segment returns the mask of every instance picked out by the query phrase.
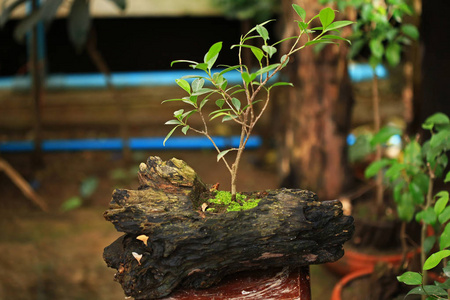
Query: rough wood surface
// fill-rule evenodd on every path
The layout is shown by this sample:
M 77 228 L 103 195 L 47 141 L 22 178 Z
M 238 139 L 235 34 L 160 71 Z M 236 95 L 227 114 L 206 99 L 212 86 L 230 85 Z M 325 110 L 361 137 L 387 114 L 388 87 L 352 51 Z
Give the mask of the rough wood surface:
M 189 166 L 182 161 L 175 159 L 164 162 L 158 157 L 150 157 L 147 162 L 140 165 L 139 177 L 141 186 L 138 190 L 115 190 L 109 208 L 103 216 L 114 224 L 117 230 L 127 233 L 105 249 L 104 258 L 109 266 L 118 270 L 116 278 L 121 284 L 126 294 L 137 299 L 148 299 L 166 296 L 179 285 L 194 288 L 206 288 L 218 283 L 225 275 L 247 270 L 272 268 L 286 266 L 296 267 L 313 264 L 319 264 L 338 260 L 343 254 L 343 243 L 351 238 L 353 231 L 353 218 L 343 215 L 341 203 L 337 201 L 329 201 L 319 202 L 315 194 L 309 191 L 284 189 L 257 193 L 263 197 L 257 207 L 246 211 L 217 214 L 203 211 L 199 208 L 198 199 L 208 189 Z

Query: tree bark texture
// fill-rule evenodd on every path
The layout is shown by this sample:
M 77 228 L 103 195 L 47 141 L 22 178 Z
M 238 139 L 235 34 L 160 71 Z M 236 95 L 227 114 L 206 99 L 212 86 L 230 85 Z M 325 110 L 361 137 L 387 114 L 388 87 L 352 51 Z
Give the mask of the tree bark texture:
M 132 296 L 136 299 L 148 299 L 164 297 L 170 293 L 179 285 L 190 288 L 207 288 L 217 283 L 226 275 L 248 270 L 267 269 L 286 266 L 298 267 L 313 264 L 319 264 L 338 260 L 343 254 L 343 243 L 350 239 L 354 230 L 352 217 L 342 215 L 342 204 L 338 201 L 319 202 L 315 194 L 305 190 L 289 190 L 267 191 L 254 193 L 262 197 L 258 206 L 252 209 L 238 212 L 214 213 L 202 210 L 203 195 L 210 190 L 184 161 L 174 159 L 164 162 L 158 157 L 149 157 L 147 163 L 141 163 L 138 175 L 142 186 L 137 190 L 115 190 L 109 208 L 104 214 L 105 218 L 113 223 L 118 231 L 126 233 L 104 250 L 104 258 L 109 267 L 117 269 L 116 279 L 120 282 L 127 296 Z
M 335 45 L 327 45 L 318 53 L 314 47 L 308 47 L 298 52 L 287 67 L 287 75 L 295 87 L 290 89 L 286 98 L 278 101 L 278 120 L 281 125 L 278 144 L 281 163 L 280 173 L 282 186 L 292 188 L 304 188 L 316 191 L 321 199 L 336 199 L 341 193 L 347 180 L 346 139 L 349 131 L 353 101 L 351 85 L 347 71 L 346 46 L 342 43 L 339 47 Z M 283 9 L 285 24 L 285 32 L 283 38 L 293 35 L 298 28 L 291 5 L 295 3 L 303 7 L 310 17 L 318 13 L 322 7 L 316 0 L 308 0 L 300 1 L 284 0 Z

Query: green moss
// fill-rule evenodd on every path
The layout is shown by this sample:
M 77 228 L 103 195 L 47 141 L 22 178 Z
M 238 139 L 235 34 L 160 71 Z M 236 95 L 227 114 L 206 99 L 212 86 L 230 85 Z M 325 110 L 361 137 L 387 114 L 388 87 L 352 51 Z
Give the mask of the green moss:
M 230 192 L 226 191 L 218 191 L 214 198 L 209 199 L 208 202 L 221 206 L 226 206 L 227 212 L 248 210 L 257 206 L 260 200 L 261 199 L 255 199 L 253 198 L 247 199 L 247 196 L 243 195 L 239 193 L 236 194 L 236 199 L 240 202 L 232 201 L 232 197 Z

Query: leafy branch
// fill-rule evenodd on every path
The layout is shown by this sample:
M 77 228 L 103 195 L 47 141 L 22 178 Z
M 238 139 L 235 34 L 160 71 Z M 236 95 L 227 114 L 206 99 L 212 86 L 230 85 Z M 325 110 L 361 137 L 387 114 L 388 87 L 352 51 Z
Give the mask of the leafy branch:
M 236 196 L 236 181 L 239 165 L 243 152 L 255 126 L 267 109 L 271 98 L 271 90 L 278 86 L 294 86 L 288 82 L 270 82 L 289 62 L 290 56 L 308 46 L 320 44 L 338 44 L 339 39 L 348 42 L 348 40 L 339 36 L 339 29 L 353 23 L 349 21 L 335 21 L 335 11 L 330 8 L 324 8 L 315 16 L 307 21 L 305 10 L 294 3 L 293 8 L 300 19 L 296 21 L 298 25 L 298 35 L 286 38 L 271 44 L 269 33 L 265 25 L 274 20 L 269 20 L 257 25 L 240 37 L 239 44 L 232 45 L 231 49 L 238 48 L 238 65 L 227 66 L 219 72 L 213 72 L 213 68 L 222 49 L 222 42 L 218 42 L 212 45 L 204 57 L 203 62 L 199 62 L 188 60 L 176 60 L 171 63 L 187 63 L 191 68 L 203 71 L 205 75 L 188 75 L 176 80 L 176 83 L 189 95 L 183 98 L 166 100 L 162 102 L 181 102 L 190 106 L 189 110 L 179 109 L 173 113 L 174 119 L 167 121 L 165 125 L 175 125 L 165 138 L 164 144 L 179 127 L 184 135 L 190 130 L 198 134 L 204 135 L 210 140 L 217 152 L 217 161 L 223 161 L 231 176 L 231 195 Z M 212 137 L 208 129 L 208 123 L 219 118 L 224 122 L 233 121 L 241 127 L 239 146 L 235 148 L 220 149 Z M 250 50 L 257 60 L 259 68 L 255 72 L 243 63 L 242 54 L 244 50 Z M 278 51 L 277 46 L 288 41 L 294 41 L 289 51 L 283 55 L 279 61 L 274 63 L 275 55 Z M 239 72 L 242 81 L 241 85 L 229 86 L 225 75 L 232 71 Z M 189 122 L 190 117 L 195 114 L 199 115 L 202 123 L 201 127 L 195 128 Z M 204 110 L 206 103 L 215 103 L 216 109 L 206 116 Z M 318 17 L 322 26 L 310 28 L 312 21 Z M 249 44 L 249 40 L 258 40 L 263 44 L 259 47 Z M 229 152 L 236 152 L 233 163 L 228 157 Z M 301 45 L 301 37 L 307 34 L 307 41 Z M 266 93 L 261 97 L 262 92 Z

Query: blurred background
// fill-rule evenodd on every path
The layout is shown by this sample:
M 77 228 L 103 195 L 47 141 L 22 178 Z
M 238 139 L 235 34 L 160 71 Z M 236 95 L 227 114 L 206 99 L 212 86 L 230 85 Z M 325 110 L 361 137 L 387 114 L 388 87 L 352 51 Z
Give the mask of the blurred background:
M 172 60 L 183 59 L 200 61 L 213 43 L 223 40 L 224 46 L 217 63 L 227 65 L 237 64 L 237 51 L 228 49 L 254 25 L 269 19 L 278 20 L 267 25 L 272 43 L 292 34 L 297 26 L 291 5 L 295 3 L 306 9 L 309 18 L 328 5 L 341 11 L 336 18 L 356 21 L 355 25 L 342 30 L 341 35 L 352 40 L 352 45 L 310 47 L 294 56 L 282 76 L 294 84 L 294 88 L 279 89 L 274 95 L 269 110 L 255 129 L 254 137 L 244 156 L 239 176 L 238 189 L 244 191 L 271 189 L 282 187 L 310 189 L 318 194 L 320 199 L 342 199 L 347 209 L 362 196 L 373 193 L 374 183 L 362 175 L 377 152 L 369 140 L 381 127 L 389 123 L 411 137 L 421 132 L 420 124 L 435 111 L 450 114 L 450 39 L 445 22 L 450 3 L 444 0 L 424 1 L 417 0 L 375 1 L 348 1 L 290 0 L 165 0 L 1 0 L 0 12 L 0 299 L 124 299 L 120 284 L 113 281 L 115 270 L 108 269 L 102 259 L 103 249 L 121 235 L 102 217 L 114 188 L 137 189 L 137 166 L 152 154 L 167 159 L 174 157 L 185 160 L 208 184 L 220 183 L 221 189 L 229 189 L 229 173 L 223 166 L 216 163 L 216 154 L 210 145 L 192 135 L 185 136 L 180 133 L 163 148 L 162 141 L 170 128 L 163 123 L 171 118 L 177 106 L 170 103 L 161 105 L 162 100 L 183 97 L 183 91 L 175 83 L 176 78 L 189 74 L 188 66 L 180 64 L 170 66 Z M 328 299 L 339 276 L 322 266 L 313 266 L 312 271 L 313 299 Z M 212 122 L 212 132 L 229 143 L 240 130 L 230 123 Z M 383 152 L 396 156 L 401 150 L 401 138 L 399 134 L 387 144 Z M 249 51 L 243 59 L 250 64 L 256 62 Z

